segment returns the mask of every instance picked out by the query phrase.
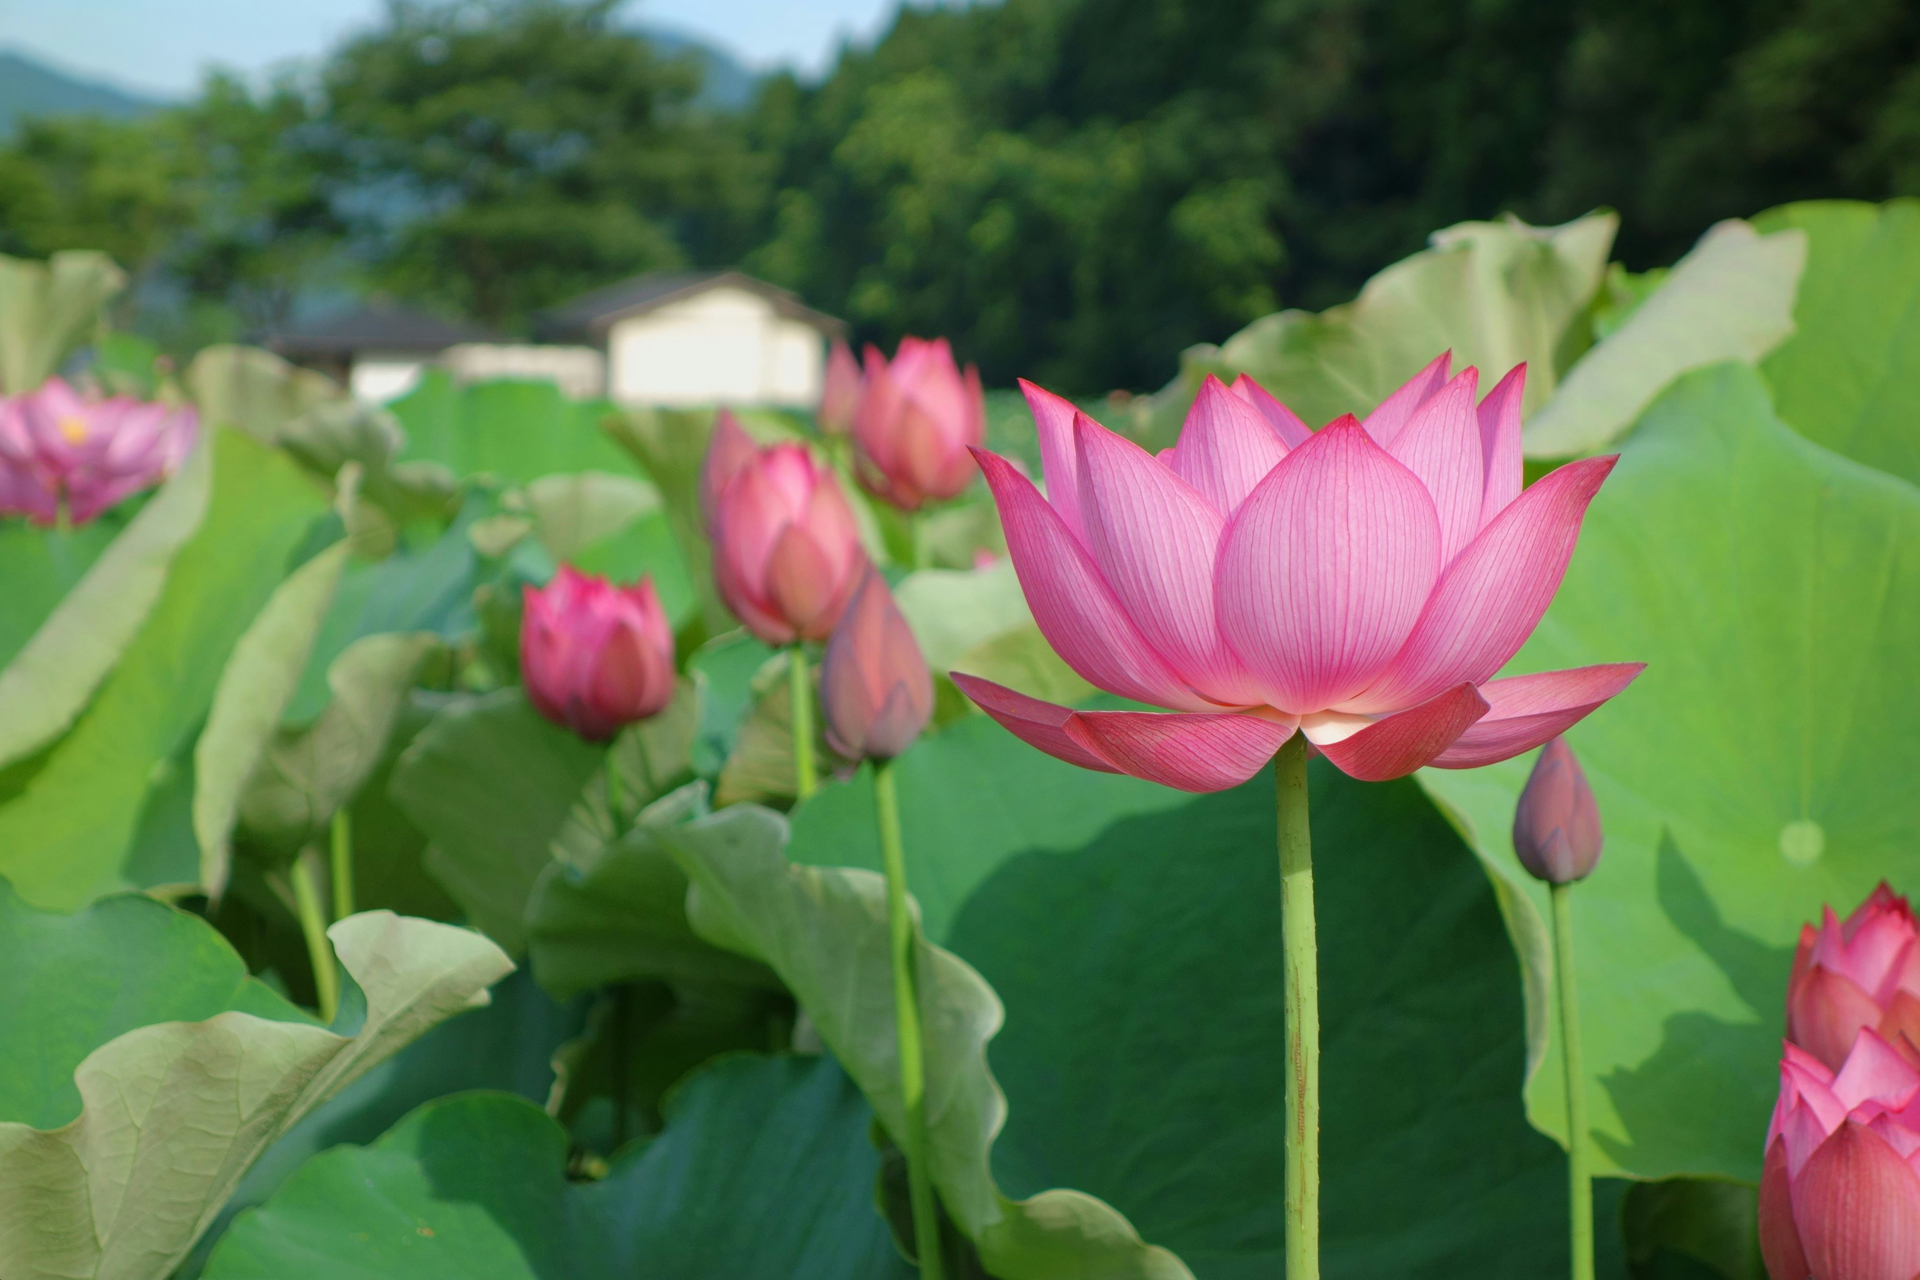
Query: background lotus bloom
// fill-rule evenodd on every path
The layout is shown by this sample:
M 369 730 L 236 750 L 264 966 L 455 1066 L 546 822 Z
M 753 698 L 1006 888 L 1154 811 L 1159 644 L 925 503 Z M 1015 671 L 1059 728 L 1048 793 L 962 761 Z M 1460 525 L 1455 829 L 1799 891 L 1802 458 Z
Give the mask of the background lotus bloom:
M 827 644 L 821 671 L 820 698 L 825 713 L 827 738 L 834 750 L 847 759 L 891 759 L 904 751 L 923 731 L 931 715 L 934 695 L 931 675 L 916 640 L 882 576 L 870 567 Z
M 758 454 L 759 448 L 747 434 L 729 409 L 722 408 L 717 413 L 714 426 L 702 464 L 699 480 L 699 496 L 703 518 L 711 534 L 717 514 L 719 498 L 726 485 L 744 465 Z
M 1547 743 L 1531 772 L 1517 804 L 1512 834 L 1515 852 L 1523 867 L 1536 878 L 1558 886 L 1584 879 L 1597 865 L 1604 843 L 1597 803 L 1576 757 L 1564 738 L 1556 736 Z
M 1906 897 L 1896 896 L 1884 882 L 1842 923 L 1830 907 L 1824 908 L 1821 926 L 1804 925 L 1788 988 L 1787 1039 L 1828 1066 L 1839 1070 L 1863 1028 L 1872 1030 L 1920 1065 L 1920 945 L 1916 945 L 1916 922 Z
M 1762 1255 L 1772 1280 L 1910 1280 L 1920 1273 L 1920 1095 L 1920 1073 L 1874 1032 L 1863 1032 L 1837 1073 L 1808 1053 L 1788 1044 L 1781 1068 L 1781 1090 L 1769 1130 L 1758 1206 Z
M 931 341 L 904 337 L 891 364 L 872 345 L 866 348 L 865 386 L 854 423 L 857 468 L 863 484 L 873 493 L 902 510 L 913 511 L 929 501 L 951 499 L 965 488 L 976 471 L 969 451 L 983 443 L 985 427 L 984 397 L 976 367 L 968 365 L 962 375 L 944 338 Z
M 32 394 L 0 402 L 0 512 L 25 514 L 44 526 L 56 523 L 62 499 L 74 524 L 84 523 L 132 494 L 159 484 L 186 458 L 197 436 L 197 415 L 193 409 L 123 398 L 85 399 L 60 378 L 51 378 Z
M 1210 377 L 1197 396 L 1176 446 L 1155 457 L 1076 411 L 1070 403 L 1023 383 L 1038 426 L 1047 497 L 1005 460 L 976 450 L 998 505 L 1012 557 L 1037 624 L 1066 662 L 1095 686 L 1178 713 L 1070 712 L 975 678 L 954 677 L 975 701 L 1018 736 L 1064 760 L 1197 791 L 1220 790 L 1248 779 L 1296 729 L 1349 775 L 1373 781 L 1401 776 L 1427 764 L 1463 769 L 1502 760 L 1546 742 L 1625 687 L 1642 667 L 1632 662 L 1493 680 L 1538 623 L 1565 572 L 1587 505 L 1617 459 L 1595 458 L 1564 466 L 1522 493 L 1519 408 L 1525 367 L 1516 368 L 1476 406 L 1477 371 L 1451 376 L 1443 355 L 1359 422 L 1349 415 L 1313 433 L 1248 380 L 1238 395 Z
M 717 496 L 712 524 L 715 582 L 724 602 L 758 638 L 773 646 L 801 639 L 824 640 L 839 619 L 867 564 L 853 514 L 831 470 L 815 461 L 802 445 L 788 443 L 754 451 L 736 466 Z M 714 451 L 726 446 L 716 437 Z
M 816 417 L 817 424 L 824 434 L 832 436 L 846 436 L 852 431 L 863 391 L 863 377 L 860 365 L 845 342 L 837 339 L 832 345 L 825 369 L 822 393 Z
M 543 716 L 590 741 L 608 741 L 627 725 L 659 713 L 674 696 L 674 637 L 650 578 L 623 589 L 602 578 L 585 576 L 563 564 L 545 589 L 523 589 L 524 613 L 521 632 L 521 668 L 528 699 Z

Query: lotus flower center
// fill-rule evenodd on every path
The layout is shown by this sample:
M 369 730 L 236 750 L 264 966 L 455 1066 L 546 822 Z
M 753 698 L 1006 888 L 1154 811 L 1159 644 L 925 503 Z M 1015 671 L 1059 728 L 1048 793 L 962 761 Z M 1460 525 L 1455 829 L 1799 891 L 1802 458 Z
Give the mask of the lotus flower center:
M 78 416 L 70 415 L 58 419 L 57 428 L 61 435 L 71 444 L 78 445 L 86 440 L 88 433 L 88 426 L 85 420 Z

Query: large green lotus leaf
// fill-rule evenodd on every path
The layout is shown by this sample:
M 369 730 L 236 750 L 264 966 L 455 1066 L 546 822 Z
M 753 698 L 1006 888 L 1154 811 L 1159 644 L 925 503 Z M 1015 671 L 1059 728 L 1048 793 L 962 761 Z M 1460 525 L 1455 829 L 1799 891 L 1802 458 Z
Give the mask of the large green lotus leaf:
M 566 1181 L 566 1134 L 545 1113 L 522 1099 L 492 1093 L 456 1097 L 422 1107 L 370 1148 L 335 1148 L 312 1161 L 264 1206 L 242 1214 L 214 1254 L 206 1280 L 301 1280 L 305 1277 L 406 1276 L 423 1280 L 608 1280 L 631 1277 L 715 1280 L 774 1275 L 802 1280 L 894 1280 L 912 1274 L 896 1255 L 870 1199 L 877 1158 L 865 1135 L 869 1112 L 832 1059 L 736 1057 L 718 1063 L 687 1081 L 669 1103 L 667 1131 L 595 1184 Z
M 170 565 L 206 516 L 214 477 L 214 447 L 204 440 L 47 614 L 0 674 L 0 766 L 21 759 L 51 742 L 71 726 L 132 641 L 159 599 Z M 15 573 L 46 556 L 51 569 L 57 541 L 64 550 L 62 535 L 48 535 L 23 566 L 5 547 L 9 619 L 26 614 L 33 606 L 13 593 Z
M 140 858 L 136 839 L 151 785 L 183 748 L 207 712 L 223 668 L 236 643 L 284 577 L 326 500 L 290 460 L 232 430 L 213 430 L 211 436 L 214 493 L 203 520 L 168 568 L 159 600 L 78 721 L 50 752 L 19 793 L 0 806 L 0 870 L 28 900 L 52 907 L 74 907 L 137 878 L 142 883 L 191 883 L 198 878 L 197 860 Z
M 387 406 L 407 433 L 402 459 L 439 462 L 461 477 L 486 472 L 512 483 L 526 483 L 544 475 L 591 470 L 633 475 L 633 463 L 600 431 L 599 420 L 612 410 L 605 401 L 570 401 L 549 381 L 498 380 L 458 386 L 444 373 L 431 370 L 414 390 Z
M 498 948 L 470 931 L 375 911 L 348 918 L 328 930 L 333 946 L 362 998 L 363 1014 L 349 1035 L 304 1021 L 278 998 L 245 990 L 244 968 L 210 927 L 196 921 L 172 929 L 202 931 L 203 939 L 183 939 L 138 916 L 168 908 L 115 901 L 96 906 L 66 932 L 41 985 L 57 989 L 101 983 L 117 970 L 129 971 L 115 995 L 144 1002 L 75 1027 L 65 1002 L 41 997 L 25 1022 L 9 1021 L 7 1044 L 15 1055 L 136 1024 L 85 1054 L 71 1075 L 82 1106 L 71 1120 L 52 1129 L 17 1120 L 0 1121 L 0 1253 L 19 1280 L 163 1280 L 186 1254 L 256 1157 L 324 1099 L 434 1024 L 486 1000 L 486 988 L 511 967 Z M 62 930 L 44 924 L 9 930 L 8 942 L 30 944 Z M 197 1021 L 154 1021 L 187 1013 L 212 1014 Z M 198 965 L 185 955 L 183 943 L 199 949 Z M 154 985 L 171 976 L 184 990 Z M 9 957 L 17 969 L 30 958 Z
M 1790 228 L 1762 236 L 1747 222 L 1728 220 L 1713 227 L 1618 328 L 1574 364 L 1547 405 L 1526 424 L 1525 447 L 1529 457 L 1560 458 L 1597 452 L 1628 430 L 1662 389 L 1683 373 L 1729 360 L 1755 363 L 1794 332 L 1793 307 L 1806 252 L 1806 233 Z
M 1008 632 L 1032 625 L 1032 618 L 1011 561 L 1004 558 L 981 570 L 923 569 L 905 576 L 894 589 L 901 611 L 910 624 L 930 669 L 943 673 L 950 670 L 973 648 Z
M 0 255 L 0 394 L 19 395 L 31 392 L 58 369 L 66 356 L 100 326 L 104 305 L 125 287 L 127 276 L 106 254 L 92 250 L 71 250 L 55 253 L 45 263 Z
M 1799 229 L 1809 237 L 1809 254 L 1794 312 L 1797 333 L 1763 364 L 1780 418 L 1808 437 L 1846 456 L 1920 483 L 1920 306 L 1920 201 L 1905 199 L 1877 205 L 1845 201 L 1794 203 L 1759 215 L 1753 222 L 1764 230 Z
M 316 406 L 343 397 L 339 386 L 320 373 L 298 367 L 263 349 L 234 345 L 216 345 L 203 349 L 188 367 L 182 380 L 205 422 L 234 428 L 264 443 L 277 443 L 288 423 Z
M 9 609 L 0 614 L 0 672 L 6 667 L 124 529 L 112 514 L 63 533 L 38 527 L 18 518 L 0 522 L 0 590 L 9 602 Z
M 1543 622 L 1512 665 L 1519 672 L 1634 659 L 1650 664 L 1634 686 L 1568 734 L 1597 795 L 1607 835 L 1605 860 L 1572 895 L 1596 1164 L 1646 1178 L 1683 1174 L 1757 1180 L 1782 1031 L 1784 991 L 1798 928 L 1829 902 L 1846 911 L 1883 876 L 1897 884 L 1920 879 L 1920 801 L 1905 748 L 1920 712 L 1920 685 L 1910 677 L 1920 626 L 1920 491 L 1812 445 L 1775 419 L 1758 372 L 1727 364 L 1686 377 L 1656 403 L 1624 445 L 1619 465 L 1593 505 L 1567 577 Z M 1452 805 L 1513 900 L 1512 920 L 1542 1036 L 1548 1022 L 1544 890 L 1521 875 L 1510 849 L 1511 816 L 1530 758 L 1476 771 L 1425 771 L 1426 787 Z M 1562 1072 L 1555 1052 L 1535 1071 L 1527 1093 L 1531 1118 L 1550 1133 L 1563 1131 Z
M 525 947 L 524 913 L 535 883 L 553 860 L 550 850 L 592 774 L 601 767 L 605 751 L 542 719 L 516 687 L 446 706 L 404 752 L 389 784 L 390 794 L 431 843 L 425 859 L 428 868 L 479 927 L 516 954 Z
M 333 599 L 349 550 L 344 540 L 308 560 L 283 581 L 236 644 L 215 691 L 206 722 L 195 744 L 193 826 L 200 852 L 199 884 L 216 900 L 224 890 L 230 869 L 232 833 L 244 789 L 271 745 L 282 714 L 292 696 Z
M 990 1045 L 993 1070 L 1011 1103 L 991 1168 L 1008 1195 L 1073 1186 L 1113 1204 L 1149 1239 L 1174 1251 L 1203 1280 L 1273 1275 L 1281 1264 L 1279 1066 L 1284 1052 L 1271 774 L 1230 792 L 1201 799 L 1121 777 L 1080 771 L 1038 754 L 978 717 L 927 738 L 896 762 L 910 882 L 931 934 L 985 976 L 1006 1007 L 1007 1027 Z M 1469 853 L 1411 783 L 1367 786 L 1316 765 L 1312 793 L 1322 974 L 1325 1272 L 1330 1276 L 1539 1276 L 1565 1266 L 1560 1153 L 1528 1127 L 1512 1093 L 1524 1076 L 1524 1014 L 1498 905 Z M 793 862 L 879 865 L 869 782 L 865 776 L 826 788 L 794 815 Z

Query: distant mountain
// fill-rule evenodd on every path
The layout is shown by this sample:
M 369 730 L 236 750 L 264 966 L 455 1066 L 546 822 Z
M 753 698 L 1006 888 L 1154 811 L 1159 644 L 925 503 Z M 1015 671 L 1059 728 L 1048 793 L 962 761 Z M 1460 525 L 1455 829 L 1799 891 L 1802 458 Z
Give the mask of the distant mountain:
M 700 38 L 671 29 L 642 24 L 636 29 L 663 55 L 669 57 L 691 55 L 703 68 L 704 78 L 701 90 L 696 100 L 700 105 L 725 110 L 736 110 L 749 105 L 760 78 L 726 52 Z
M 105 84 L 68 74 L 19 51 L 0 50 L 0 140 L 12 135 L 17 120 L 26 116 L 91 115 L 126 117 L 141 114 L 161 104 L 155 99 L 142 97 Z

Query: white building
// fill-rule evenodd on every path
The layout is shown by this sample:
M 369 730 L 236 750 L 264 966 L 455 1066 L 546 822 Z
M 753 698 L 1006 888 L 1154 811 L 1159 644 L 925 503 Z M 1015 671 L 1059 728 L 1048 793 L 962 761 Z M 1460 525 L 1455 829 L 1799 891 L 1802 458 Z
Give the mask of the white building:
M 448 322 L 422 312 L 382 303 L 376 303 L 288 326 L 264 339 L 263 345 L 290 360 L 323 371 L 347 385 L 355 397 L 367 403 L 383 403 L 406 393 L 417 383 L 423 370 L 449 349 L 468 344 L 493 342 L 496 336 L 475 326 Z

